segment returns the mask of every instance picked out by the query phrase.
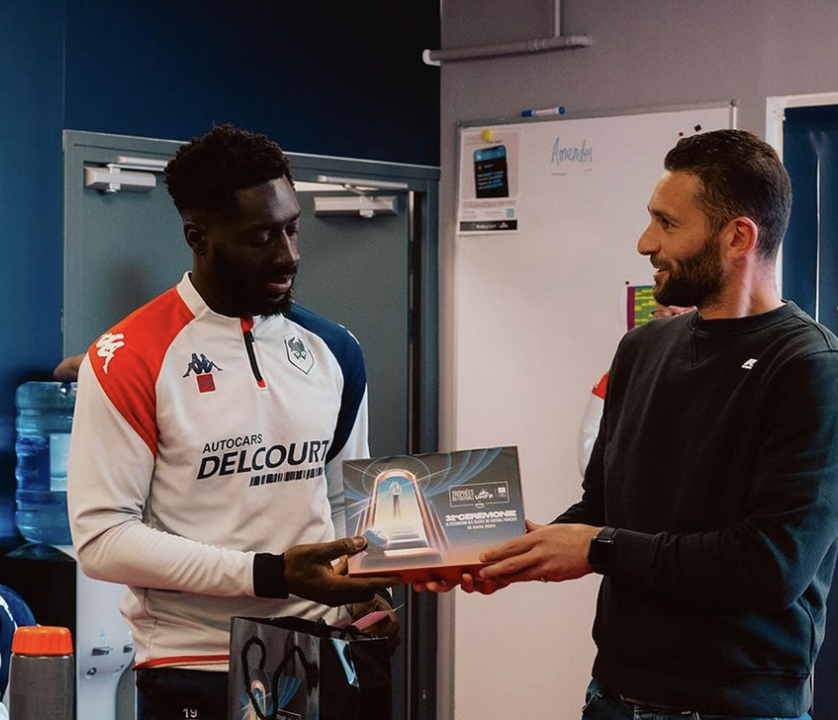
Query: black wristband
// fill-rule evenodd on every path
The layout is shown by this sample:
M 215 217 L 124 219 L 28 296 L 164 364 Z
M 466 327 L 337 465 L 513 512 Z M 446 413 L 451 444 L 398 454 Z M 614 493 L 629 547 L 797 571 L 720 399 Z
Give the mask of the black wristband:
M 604 575 L 609 575 L 613 571 L 615 562 L 615 542 L 617 529 L 609 527 L 603 527 L 591 541 L 588 554 L 588 562 L 596 573 Z
M 265 598 L 287 598 L 289 594 L 286 587 L 285 578 L 285 566 L 284 555 L 276 555 L 269 553 L 258 553 L 254 556 L 253 571 L 253 584 L 255 596 Z

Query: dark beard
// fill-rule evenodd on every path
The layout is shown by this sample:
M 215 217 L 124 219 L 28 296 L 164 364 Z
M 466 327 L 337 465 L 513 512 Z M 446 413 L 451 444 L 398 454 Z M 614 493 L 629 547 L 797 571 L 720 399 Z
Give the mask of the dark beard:
M 285 315 L 290 310 L 295 298 L 294 293 L 295 288 L 292 283 L 292 286 L 278 305 L 270 311 L 262 314 L 265 317 L 269 317 L 281 314 Z
M 673 305 L 683 307 L 709 305 L 719 295 L 723 286 L 723 272 L 717 240 L 717 236 L 711 236 L 697 253 L 681 261 L 676 271 L 669 265 L 660 266 L 668 272 L 668 276 L 662 284 L 656 284 L 653 290 L 654 299 L 662 305 Z
M 252 272 L 243 271 L 234 263 L 229 262 L 224 255 L 216 255 L 212 262 L 212 282 L 217 296 L 221 298 L 222 314 L 234 317 L 272 316 L 287 313 L 293 303 L 296 277 L 296 268 L 284 268 L 293 276 L 290 289 L 282 298 L 273 301 L 258 288 L 269 279 L 261 276 L 254 279 Z M 275 271 L 272 277 L 278 276 Z
M 295 286 L 293 282 L 288 292 L 280 299 L 272 302 L 264 297 L 242 295 L 239 288 L 245 285 L 248 281 L 228 274 L 221 283 L 216 281 L 215 285 L 217 296 L 222 300 L 210 305 L 216 312 L 231 317 L 249 317 L 258 316 L 269 317 L 281 314 L 287 314 L 293 303 L 295 295 Z

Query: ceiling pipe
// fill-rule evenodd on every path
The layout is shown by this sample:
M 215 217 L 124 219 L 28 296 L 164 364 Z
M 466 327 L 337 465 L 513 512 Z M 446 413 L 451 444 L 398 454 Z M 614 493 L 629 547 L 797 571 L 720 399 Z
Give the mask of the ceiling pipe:
M 432 50 L 427 49 L 423 51 L 423 60 L 427 65 L 438 66 L 444 62 L 451 62 L 490 58 L 555 50 L 562 50 L 590 46 L 592 42 L 590 37 L 582 35 L 562 36 L 560 30 L 560 0 L 554 0 L 553 11 L 553 37 L 541 38 L 488 45 Z

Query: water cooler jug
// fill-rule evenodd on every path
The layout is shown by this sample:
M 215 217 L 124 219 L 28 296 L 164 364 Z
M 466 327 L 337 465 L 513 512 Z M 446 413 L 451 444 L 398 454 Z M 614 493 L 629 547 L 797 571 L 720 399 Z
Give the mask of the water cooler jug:
M 15 521 L 22 536 L 28 541 L 53 545 L 68 546 L 72 544 L 67 511 L 67 464 L 76 390 L 76 383 L 40 382 L 27 382 L 19 386 L 16 392 L 17 415 L 15 452 L 17 460 L 15 473 L 17 484 Z
M 130 630 L 118 610 L 119 601 L 126 591 L 125 586 L 91 579 L 82 574 L 71 541 L 67 511 L 67 461 L 76 389 L 76 383 L 28 382 L 17 389 L 16 454 L 16 523 L 21 534 L 28 542 L 0 557 L 0 577 L 26 601 L 39 624 L 69 627 L 75 642 L 76 676 L 76 715 L 77 719 L 117 720 L 118 688 L 124 696 L 126 684 L 133 697 L 133 684 L 119 681 L 133 660 L 134 650 Z M 126 700 L 119 697 L 120 720 L 134 717 L 125 711 Z

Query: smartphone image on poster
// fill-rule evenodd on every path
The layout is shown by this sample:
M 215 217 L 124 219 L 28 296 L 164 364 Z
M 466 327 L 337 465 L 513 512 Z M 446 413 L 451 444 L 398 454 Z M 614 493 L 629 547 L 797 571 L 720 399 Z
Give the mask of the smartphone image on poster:
M 509 193 L 506 148 L 503 144 L 477 150 L 473 153 L 476 197 L 481 198 L 508 197 Z

